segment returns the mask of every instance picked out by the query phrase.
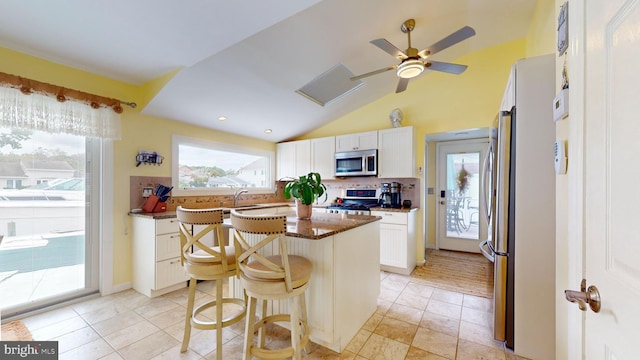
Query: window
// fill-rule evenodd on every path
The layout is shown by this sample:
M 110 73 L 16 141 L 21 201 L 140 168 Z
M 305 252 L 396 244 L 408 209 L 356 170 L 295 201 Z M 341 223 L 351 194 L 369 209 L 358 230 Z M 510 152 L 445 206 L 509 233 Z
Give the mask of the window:
M 7 179 L 6 184 L 6 188 L 9 189 L 18 189 L 22 188 L 22 180 L 18 179 Z
M 178 160 L 172 162 L 173 195 L 192 195 L 225 194 L 232 193 L 239 188 L 246 188 L 257 192 L 264 191 L 272 192 L 273 182 L 274 152 L 237 145 L 173 135 L 172 158 Z

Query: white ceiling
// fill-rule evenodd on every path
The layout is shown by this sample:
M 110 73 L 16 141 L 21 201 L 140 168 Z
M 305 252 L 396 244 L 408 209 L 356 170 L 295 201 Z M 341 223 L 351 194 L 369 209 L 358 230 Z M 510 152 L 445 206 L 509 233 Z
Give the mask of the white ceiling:
M 180 67 L 180 72 L 141 110 L 143 114 L 166 118 L 224 131 L 277 142 L 303 134 L 395 91 L 397 80 L 393 71 L 364 79 L 365 86 L 322 107 L 299 95 L 294 91 L 341 62 L 356 75 L 396 64 L 397 60 L 370 43 L 374 38 L 385 38 L 402 50 L 407 47 L 407 37 L 399 28 L 408 17 L 416 19 L 416 28 L 412 34 L 412 46 L 421 50 L 466 25 L 473 27 L 477 35 L 435 55 L 433 60 L 450 62 L 465 54 L 525 36 L 534 12 L 535 0 L 246 0 L 242 1 L 216 0 L 121 0 L 99 1 L 73 0 L 2 0 L 0 15 L 0 46 L 139 86 Z M 423 75 L 411 81 L 428 81 L 428 76 Z M 225 122 L 216 119 L 221 115 L 229 117 Z M 401 96 L 412 91 L 411 82 L 406 92 L 395 96 Z M 270 135 L 263 132 L 268 128 L 274 130 Z

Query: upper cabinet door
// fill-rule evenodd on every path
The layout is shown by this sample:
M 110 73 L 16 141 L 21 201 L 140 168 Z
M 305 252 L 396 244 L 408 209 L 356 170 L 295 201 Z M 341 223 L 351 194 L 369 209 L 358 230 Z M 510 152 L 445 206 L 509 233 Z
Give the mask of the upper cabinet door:
M 395 128 L 378 131 L 378 168 L 379 170 L 378 177 L 383 178 L 409 178 L 414 177 L 415 156 L 413 127 L 407 126 L 405 127 Z
M 318 172 L 323 180 L 326 179 L 335 179 L 335 161 L 334 157 L 335 149 L 335 136 L 321 138 L 311 139 L 311 171 Z
M 277 179 L 290 178 L 296 178 L 302 175 L 308 174 L 311 170 L 311 155 L 310 140 L 302 140 L 298 141 L 294 141 L 281 143 L 277 143 Z
M 370 132 L 366 132 L 353 134 L 341 135 L 335 137 L 335 141 L 336 147 L 335 151 L 338 152 L 358 150 L 362 150 L 377 149 L 378 145 L 378 131 L 372 131 Z

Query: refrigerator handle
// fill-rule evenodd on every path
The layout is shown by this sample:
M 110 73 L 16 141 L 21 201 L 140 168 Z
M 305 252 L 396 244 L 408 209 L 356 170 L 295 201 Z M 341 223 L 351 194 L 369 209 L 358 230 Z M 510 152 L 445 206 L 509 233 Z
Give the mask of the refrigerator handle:
M 485 157 L 483 161 L 483 171 L 481 179 L 482 181 L 482 187 L 484 192 L 484 196 L 482 199 L 482 208 L 483 206 L 487 224 L 490 224 L 492 214 L 492 210 L 489 206 L 488 199 L 492 198 L 491 197 L 491 193 L 489 191 L 489 182 L 487 181 L 490 171 L 490 157 L 493 152 L 493 145 L 491 141 L 490 141 Z
M 481 252 L 489 261 L 494 262 L 495 260 L 495 253 L 490 243 L 487 239 L 479 244 L 479 249 L 480 247 Z

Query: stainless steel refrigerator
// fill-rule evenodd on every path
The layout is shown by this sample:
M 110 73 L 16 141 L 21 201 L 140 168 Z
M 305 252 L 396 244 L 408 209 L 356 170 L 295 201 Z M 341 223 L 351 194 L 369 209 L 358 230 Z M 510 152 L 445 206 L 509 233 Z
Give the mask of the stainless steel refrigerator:
M 490 196 L 486 205 L 491 236 L 480 245 L 483 254 L 494 262 L 494 339 L 502 341 L 518 355 L 534 359 L 555 358 L 555 182 L 553 145 L 555 138 L 555 125 L 552 118 L 552 108 L 555 84 L 555 59 L 550 55 L 517 61 L 512 72 L 514 101 L 509 111 L 500 111 L 497 122 L 497 147 L 493 149 L 495 165 L 486 167 L 493 174 L 483 176 L 486 185 Z

